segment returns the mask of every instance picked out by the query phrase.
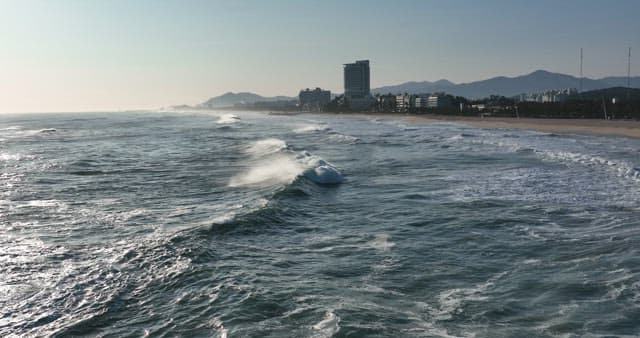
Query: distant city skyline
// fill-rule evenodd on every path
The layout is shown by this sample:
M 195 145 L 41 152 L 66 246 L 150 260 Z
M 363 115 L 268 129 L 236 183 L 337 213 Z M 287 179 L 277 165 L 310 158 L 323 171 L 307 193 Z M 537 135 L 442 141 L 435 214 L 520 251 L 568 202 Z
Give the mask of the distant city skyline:
M 342 65 L 357 60 L 370 60 L 371 88 L 411 81 L 435 81 L 443 78 L 458 83 L 475 81 L 497 76 L 517 76 L 541 69 L 578 76 L 579 69 L 579 49 L 584 48 L 584 77 L 626 76 L 628 47 L 632 48 L 631 75 L 640 75 L 640 1 L 518 1 L 494 0 L 475 2 L 458 0 L 436 1 L 288 1 L 160 1 L 0 0 L 0 112 L 74 111 L 148 109 L 180 104 L 195 104 L 226 92 L 252 92 L 267 96 L 295 96 L 300 89 L 320 87 L 338 93 L 343 91 Z

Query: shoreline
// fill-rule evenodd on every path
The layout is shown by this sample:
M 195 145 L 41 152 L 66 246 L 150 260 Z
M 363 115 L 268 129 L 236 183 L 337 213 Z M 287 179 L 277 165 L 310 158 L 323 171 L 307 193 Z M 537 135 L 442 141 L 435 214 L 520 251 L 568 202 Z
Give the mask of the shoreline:
M 373 117 L 392 120 L 401 120 L 410 123 L 427 123 L 452 122 L 464 124 L 480 128 L 490 128 L 521 129 L 564 134 L 583 134 L 601 136 L 612 136 L 636 138 L 640 138 L 640 121 L 632 120 L 610 120 L 588 119 L 560 119 L 526 118 L 484 117 L 486 118 L 463 116 L 439 115 L 432 114 L 418 115 L 416 114 L 408 115 L 381 113 L 345 113 L 335 115 L 347 115 Z

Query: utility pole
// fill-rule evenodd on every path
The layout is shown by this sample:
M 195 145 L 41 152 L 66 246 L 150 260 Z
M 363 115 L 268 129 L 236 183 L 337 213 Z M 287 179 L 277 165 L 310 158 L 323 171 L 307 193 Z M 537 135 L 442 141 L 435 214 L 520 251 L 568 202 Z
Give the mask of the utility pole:
M 628 50 L 628 60 L 627 79 L 627 100 L 630 100 L 631 82 L 631 47 L 629 47 Z
M 581 93 L 583 90 L 583 48 L 580 48 L 580 82 L 579 86 L 580 86 L 579 92 Z

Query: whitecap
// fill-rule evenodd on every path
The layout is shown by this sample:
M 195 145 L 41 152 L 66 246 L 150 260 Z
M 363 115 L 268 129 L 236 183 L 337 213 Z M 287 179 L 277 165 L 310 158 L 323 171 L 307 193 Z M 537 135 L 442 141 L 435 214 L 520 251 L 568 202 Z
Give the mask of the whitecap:
M 23 204 L 17 205 L 18 208 L 28 207 L 45 208 L 50 208 L 55 207 L 60 209 L 64 209 L 69 208 L 67 204 L 61 201 L 51 199 L 53 200 L 35 200 L 27 201 Z
M 395 246 L 394 242 L 389 241 L 390 235 L 385 233 L 381 234 L 376 234 L 374 240 L 368 243 L 371 247 L 377 250 L 382 251 L 388 251 Z
M 241 120 L 240 117 L 234 114 L 225 114 L 221 116 L 220 116 L 217 122 L 219 124 L 232 124 L 240 121 Z
M 360 141 L 360 139 L 356 137 L 348 135 L 346 135 L 338 133 L 332 133 L 328 136 L 328 140 L 333 142 L 342 143 L 356 143 Z
M 236 216 L 236 212 L 227 212 L 222 215 L 215 217 L 210 220 L 213 224 L 219 225 L 226 224 L 234 220 Z
M 118 213 L 117 219 L 121 221 L 127 222 L 135 218 L 140 217 L 148 216 L 153 214 L 154 213 L 150 210 L 145 208 L 138 208 L 134 209 Z
M 439 309 L 432 312 L 433 316 L 438 320 L 447 320 L 452 319 L 453 315 L 461 313 L 463 303 L 471 301 L 484 301 L 488 299 L 488 297 L 485 293 L 487 290 L 494 286 L 495 282 L 508 273 L 505 271 L 495 276 L 483 283 L 478 284 L 472 287 L 466 288 L 456 288 L 443 291 L 438 295 Z
M 307 152 L 302 152 L 298 158 L 307 168 L 304 172 L 304 176 L 315 183 L 325 185 L 333 185 L 343 183 L 344 179 L 340 171 L 334 166 L 319 157 L 311 155 Z
M 1 128 L 0 130 L 7 131 L 14 131 L 23 129 L 23 127 L 21 126 L 8 126 L 10 127 Z
M 448 138 L 447 140 L 450 141 L 460 141 L 464 139 L 464 136 L 462 134 L 458 134 Z
M 293 180 L 305 170 L 304 166 L 291 157 L 286 155 L 272 156 L 255 164 L 250 168 L 231 178 L 229 185 L 231 187 L 238 187 L 251 185 L 264 186 L 269 186 L 279 184 L 287 184 L 293 182 Z
M 230 187 L 250 186 L 271 186 L 281 184 L 291 184 L 297 177 L 302 176 L 311 181 L 317 184 L 324 185 L 333 185 L 341 183 L 345 180 L 340 171 L 333 165 L 327 162 L 321 158 L 304 151 L 295 156 L 293 152 L 287 151 L 287 146 L 284 141 L 277 139 L 266 139 L 255 143 L 246 150 L 257 158 L 250 162 L 250 167 L 231 178 L 229 184 Z
M 536 265 L 540 263 L 542 261 L 539 259 L 527 259 L 521 262 L 523 263 L 521 264 L 526 265 Z
M 337 333 L 340 329 L 339 323 L 341 318 L 335 314 L 332 309 L 326 312 L 326 313 L 324 318 L 319 322 L 313 325 L 312 328 L 320 333 L 315 337 L 330 337 Z
M 624 161 L 617 161 L 608 159 L 595 155 L 589 155 L 577 152 L 551 151 L 538 151 L 537 153 L 544 159 L 552 161 L 570 162 L 590 167 L 600 167 L 618 176 L 624 177 L 637 180 L 640 179 L 640 169 L 633 165 Z
M 305 124 L 303 125 L 299 125 L 296 129 L 295 127 L 294 132 L 299 133 L 308 133 L 313 132 L 326 131 L 330 130 L 330 128 L 326 126 L 318 124 Z
M 273 138 L 269 138 L 254 142 L 253 144 L 246 149 L 246 152 L 255 156 L 261 156 L 269 154 L 274 153 L 287 149 L 287 145 L 285 141 L 279 139 Z
M 218 331 L 219 337 L 220 338 L 227 338 L 228 336 L 228 330 L 224 325 L 221 319 L 217 318 L 214 318 L 211 322 L 212 326 Z

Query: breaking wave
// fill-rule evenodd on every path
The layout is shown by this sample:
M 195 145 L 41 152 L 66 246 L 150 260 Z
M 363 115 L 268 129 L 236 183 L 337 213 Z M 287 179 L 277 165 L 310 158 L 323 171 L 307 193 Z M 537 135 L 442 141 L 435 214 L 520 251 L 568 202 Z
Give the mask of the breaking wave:
M 255 156 L 263 156 L 269 154 L 276 153 L 281 151 L 287 149 L 287 145 L 285 141 L 279 139 L 273 138 L 269 138 L 254 142 L 252 145 L 247 148 L 247 153 L 251 154 Z
M 624 161 L 620 161 L 608 159 L 601 156 L 584 154 L 575 152 L 564 152 L 542 151 L 537 151 L 535 152 L 545 159 L 558 161 L 575 163 L 586 166 L 593 166 L 603 168 L 607 171 L 619 176 L 630 178 L 636 180 L 640 180 L 640 168 Z
M 493 135 L 481 135 L 487 137 L 475 137 L 475 135 L 465 134 L 460 134 L 446 139 L 450 142 L 463 142 L 469 144 L 486 145 L 501 148 L 511 152 L 522 153 L 530 153 L 543 160 L 564 163 L 572 163 L 604 171 L 619 177 L 625 177 L 633 180 L 640 181 L 640 167 L 624 160 L 611 159 L 601 155 L 584 153 L 580 151 L 571 151 L 552 149 L 548 149 L 545 142 L 539 143 L 535 140 L 528 140 L 520 141 L 522 138 L 504 135 L 498 138 Z M 560 136 L 553 134 L 545 134 L 535 133 L 534 137 L 551 137 L 555 138 Z
M 241 120 L 240 117 L 234 114 L 225 114 L 221 116 L 220 116 L 217 122 L 219 124 L 231 124 L 239 122 Z
M 321 321 L 317 323 L 312 326 L 313 330 L 317 331 L 318 333 L 317 337 L 331 337 L 340 330 L 339 322 L 340 324 L 340 317 L 336 315 L 333 311 L 327 311 L 324 317 Z
M 296 129 L 295 127 L 294 132 L 299 133 L 307 133 L 323 131 L 328 131 L 332 129 L 326 126 L 327 125 L 313 124 L 305 124 L 303 125 L 299 125 Z
M 246 149 L 253 157 L 248 169 L 231 178 L 229 182 L 229 187 L 254 186 L 268 186 L 289 184 L 299 177 L 303 177 L 317 184 L 324 185 L 332 185 L 342 183 L 344 179 L 342 174 L 335 166 L 321 158 L 306 151 L 295 153 L 289 149 L 285 141 L 273 138 L 256 141 Z

